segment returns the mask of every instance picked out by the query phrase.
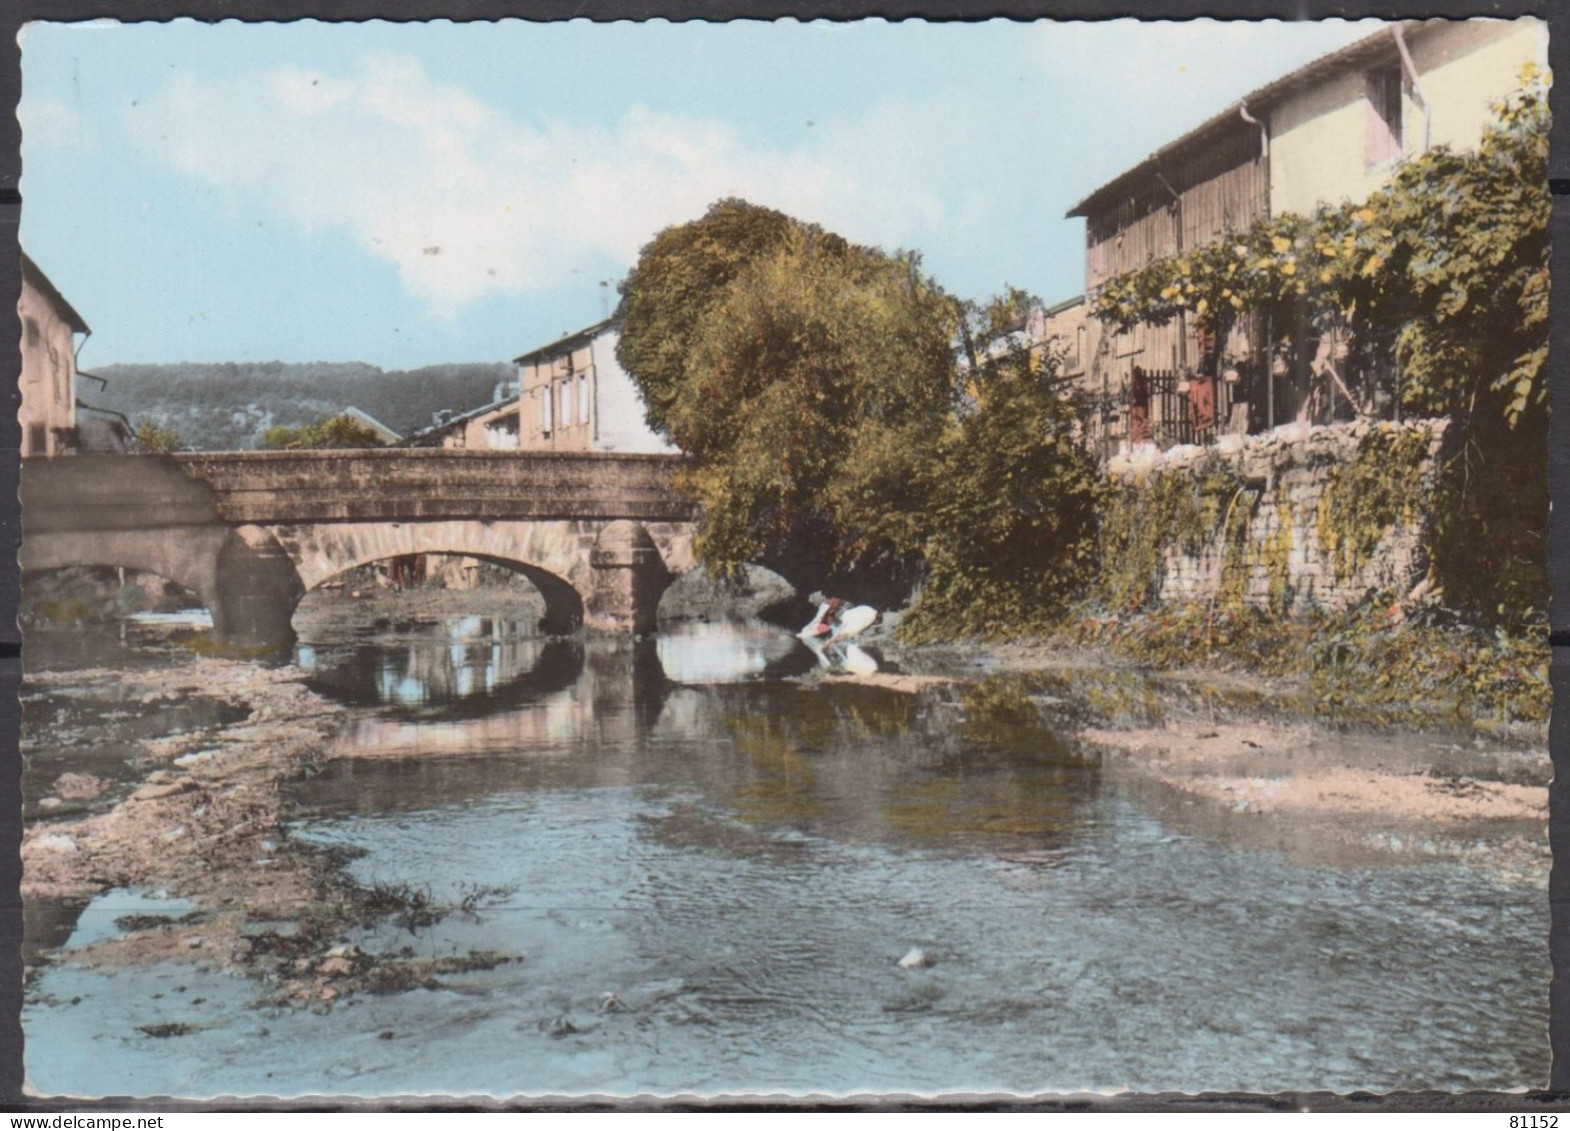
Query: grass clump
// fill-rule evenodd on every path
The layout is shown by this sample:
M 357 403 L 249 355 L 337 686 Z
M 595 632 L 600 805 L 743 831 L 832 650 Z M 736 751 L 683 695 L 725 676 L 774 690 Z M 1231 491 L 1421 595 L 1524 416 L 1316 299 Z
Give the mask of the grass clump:
M 1143 612 L 1110 613 L 1085 609 L 1065 623 L 1057 635 L 1075 645 L 1102 647 L 1145 668 L 1168 670 L 1189 667 L 1213 667 L 1297 682 L 1314 712 L 1358 721 L 1460 723 L 1482 729 L 1546 723 L 1553 700 L 1548 678 L 1549 650 L 1545 634 L 1511 633 L 1462 624 L 1396 618 L 1391 604 L 1372 602 L 1343 614 L 1317 613 L 1286 621 L 1259 609 L 1193 605 Z

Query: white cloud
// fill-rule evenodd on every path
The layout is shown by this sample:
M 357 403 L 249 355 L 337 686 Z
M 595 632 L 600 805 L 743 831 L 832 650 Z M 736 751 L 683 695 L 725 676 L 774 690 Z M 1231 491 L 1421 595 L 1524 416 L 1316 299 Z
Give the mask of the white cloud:
M 24 97 L 18 106 L 17 113 L 28 149 L 45 148 L 85 151 L 98 147 L 97 135 L 83 114 L 63 100 L 51 97 Z
M 1125 20 L 1037 25 L 1045 63 L 1079 75 L 1088 89 L 1109 93 L 1139 108 L 1169 108 L 1199 121 L 1254 88 L 1276 78 L 1314 58 L 1374 33 L 1383 25 L 1378 21 L 1197 20 L 1156 22 Z
M 376 55 L 339 74 L 284 67 L 222 80 L 180 76 L 127 112 L 127 126 L 141 151 L 180 173 L 218 188 L 237 210 L 275 212 L 308 233 L 346 234 L 365 251 L 394 265 L 404 285 L 436 313 L 447 316 L 489 293 L 540 290 L 582 266 L 632 263 L 640 246 L 662 227 L 697 216 L 719 196 L 738 195 L 825 223 L 856 240 L 897 245 L 942 212 L 935 200 L 915 190 L 904 170 L 910 154 L 886 121 L 822 130 L 809 142 L 787 149 L 765 143 L 722 121 L 664 114 L 633 106 L 612 123 L 521 119 L 482 103 L 461 87 L 433 79 L 413 57 Z

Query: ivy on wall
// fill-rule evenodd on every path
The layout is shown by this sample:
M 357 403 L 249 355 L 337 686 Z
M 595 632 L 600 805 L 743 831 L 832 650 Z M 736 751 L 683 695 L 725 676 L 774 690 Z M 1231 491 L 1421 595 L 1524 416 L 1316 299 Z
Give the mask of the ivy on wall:
M 1483 624 L 1540 624 L 1547 597 L 1547 387 L 1549 214 L 1547 76 L 1526 67 L 1519 90 L 1495 105 L 1493 119 L 1475 150 L 1463 153 L 1439 146 L 1403 161 L 1386 186 L 1361 203 L 1322 208 L 1311 216 L 1280 214 L 1205 246 L 1155 262 L 1107 282 L 1093 298 L 1094 315 L 1119 329 L 1164 324 L 1183 314 L 1222 348 L 1229 330 L 1245 312 L 1269 313 L 1277 325 L 1345 323 L 1395 338 L 1401 409 L 1415 416 L 1448 418 L 1456 428 L 1441 477 L 1448 502 L 1437 517 L 1434 571 L 1453 607 Z M 1388 479 L 1371 464 L 1349 474 L 1319 525 L 1321 537 L 1333 543 L 1338 577 L 1350 576 L 1376 544 L 1381 515 L 1414 488 L 1408 469 L 1391 468 Z
M 1144 608 L 1159 600 L 1169 546 L 1196 557 L 1214 538 L 1231 513 L 1244 484 L 1236 469 L 1226 460 L 1212 454 L 1189 469 L 1153 473 L 1140 482 L 1121 484 L 1110 491 L 1100 516 L 1099 551 L 1101 566 L 1095 587 L 1097 598 L 1109 608 L 1120 610 Z
M 1320 549 L 1331 562 L 1337 582 L 1346 581 L 1373 558 L 1386 535 L 1398 525 L 1409 525 L 1427 511 L 1432 486 L 1429 466 L 1430 437 L 1426 430 L 1403 430 L 1386 426 L 1370 431 L 1360 442 L 1357 455 L 1351 462 L 1331 471 L 1329 485 L 1322 497 L 1317 517 L 1317 535 Z

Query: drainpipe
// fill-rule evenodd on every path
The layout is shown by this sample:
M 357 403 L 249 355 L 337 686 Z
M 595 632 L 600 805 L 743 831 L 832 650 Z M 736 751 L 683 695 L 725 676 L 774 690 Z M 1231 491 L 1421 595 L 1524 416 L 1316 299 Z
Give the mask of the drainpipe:
M 1273 430 L 1275 426 L 1275 375 L 1274 370 L 1275 352 L 1274 329 L 1274 314 L 1267 315 L 1267 351 L 1264 359 L 1267 385 L 1267 430 Z
M 1176 220 L 1175 245 L 1180 255 L 1184 248 L 1182 230 L 1182 212 L 1181 195 L 1175 190 L 1162 172 L 1158 168 L 1155 172 L 1155 176 L 1163 188 L 1173 197 L 1174 213 Z
M 1243 121 L 1258 128 L 1260 137 L 1261 195 L 1263 217 L 1268 219 L 1271 213 L 1270 202 L 1270 149 L 1268 129 L 1264 121 L 1257 119 L 1250 113 L 1245 100 L 1238 103 L 1239 114 Z M 1274 382 L 1273 365 L 1274 347 L 1272 318 L 1267 323 L 1263 357 L 1267 378 L 1267 428 L 1274 428 Z M 1257 329 L 1257 315 L 1255 324 Z
M 1394 41 L 1397 47 L 1406 76 L 1416 99 L 1421 105 L 1423 114 L 1421 144 L 1420 152 L 1426 152 L 1430 145 L 1431 105 L 1422 88 L 1417 71 L 1406 42 L 1402 25 L 1398 23 L 1392 27 Z
M 83 330 L 81 342 L 74 345 L 72 356 L 71 379 L 68 395 L 70 400 L 70 424 L 73 429 L 77 427 L 77 417 L 76 408 L 78 403 L 76 378 L 80 375 L 79 364 L 80 355 L 92 333 L 91 329 Z M 106 388 L 108 384 L 101 378 L 92 378 L 98 381 Z
M 1270 149 L 1268 128 L 1264 122 L 1254 117 L 1250 112 L 1244 100 L 1238 103 L 1239 114 L 1243 121 L 1258 128 L 1260 136 L 1260 151 L 1262 195 L 1264 205 L 1263 212 L 1268 217 L 1270 213 L 1269 200 L 1269 161 Z

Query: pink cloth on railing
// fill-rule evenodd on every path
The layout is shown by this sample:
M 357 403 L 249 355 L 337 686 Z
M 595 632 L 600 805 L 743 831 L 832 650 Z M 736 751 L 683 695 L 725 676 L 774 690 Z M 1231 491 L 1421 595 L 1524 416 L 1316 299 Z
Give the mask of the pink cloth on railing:
M 1214 376 L 1197 375 L 1191 379 L 1189 392 L 1192 426 L 1197 431 L 1213 427 L 1216 419 L 1216 386 Z

